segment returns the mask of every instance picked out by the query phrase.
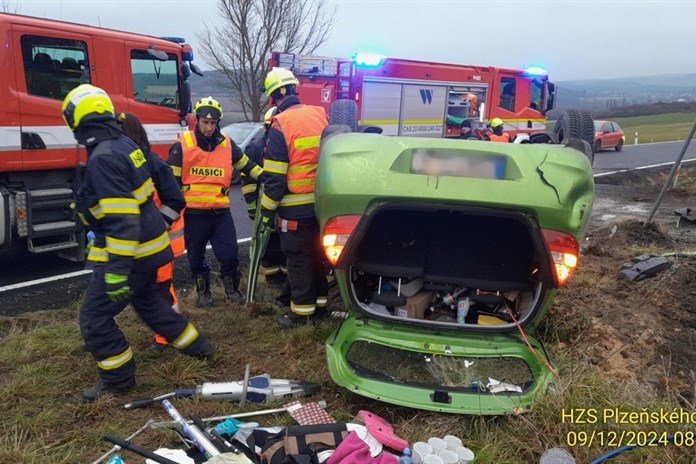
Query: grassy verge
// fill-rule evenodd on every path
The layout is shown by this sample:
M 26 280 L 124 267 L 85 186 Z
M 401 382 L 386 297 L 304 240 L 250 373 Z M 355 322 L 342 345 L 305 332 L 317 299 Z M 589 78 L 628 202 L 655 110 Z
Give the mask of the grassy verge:
M 619 124 L 624 131 L 626 139 L 625 145 L 633 145 L 635 140 L 635 133 L 638 132 L 638 144 L 646 143 L 676 141 L 683 140 L 687 137 L 696 117 L 696 113 L 675 113 L 671 114 L 656 115 L 611 119 Z M 553 131 L 553 122 L 547 124 L 548 130 Z
M 192 360 L 169 348 L 162 352 L 147 350 L 153 337 L 130 310 L 117 317 L 136 354 L 139 386 L 132 394 L 104 399 L 92 405 L 82 403 L 79 398 L 81 391 L 96 380 L 94 363 L 90 356 L 80 350 L 81 340 L 77 323 L 77 307 L 0 319 L 0 463 L 78 463 L 91 462 L 111 447 L 101 440 L 104 434 L 115 434 L 125 437 L 139 428 L 150 418 L 169 420 L 160 407 L 131 411 L 122 410 L 122 404 L 133 399 L 154 396 L 207 381 L 241 380 L 246 363 L 251 363 L 253 374 L 267 372 L 277 378 L 301 379 L 321 383 L 323 388 L 319 397 L 329 401 L 329 412 L 338 420 L 349 420 L 362 408 L 383 416 L 393 424 L 397 433 L 411 442 L 448 434 L 458 435 L 477 455 L 477 462 L 504 464 L 537 462 L 544 450 L 553 447 L 569 448 L 579 462 L 588 462 L 612 448 L 595 444 L 582 446 L 577 440 L 594 431 L 674 431 L 668 426 L 659 424 L 633 425 L 607 423 L 587 424 L 574 423 L 566 416 L 570 410 L 591 408 L 600 413 L 616 408 L 653 411 L 678 407 L 676 402 L 642 385 L 618 382 L 600 374 L 594 366 L 578 359 L 560 340 L 566 340 L 567 333 L 583 331 L 582 321 L 557 313 L 551 315 L 544 334 L 561 373 L 549 393 L 541 397 L 533 410 L 523 415 L 504 417 L 468 417 L 440 414 L 390 406 L 357 396 L 331 383 L 325 364 L 324 341 L 339 323 L 332 321 L 288 332 L 279 330 L 272 320 L 278 310 L 266 305 L 256 305 L 250 308 L 222 307 L 208 311 L 193 309 L 189 301 L 183 301 L 184 310 L 190 318 L 216 345 L 218 352 L 213 362 Z M 611 462 L 622 463 L 688 462 L 692 452 L 686 448 L 662 446 L 635 452 Z M 241 412 L 236 403 L 180 399 L 173 402 L 184 415 L 194 412 L 203 417 Z M 152 448 L 181 446 L 172 431 L 150 430 L 137 438 L 136 443 Z M 291 425 L 291 419 L 286 415 L 258 416 L 261 425 Z M 125 462 L 141 462 L 133 454 L 124 453 Z M 577 442 L 570 447 L 568 440 Z

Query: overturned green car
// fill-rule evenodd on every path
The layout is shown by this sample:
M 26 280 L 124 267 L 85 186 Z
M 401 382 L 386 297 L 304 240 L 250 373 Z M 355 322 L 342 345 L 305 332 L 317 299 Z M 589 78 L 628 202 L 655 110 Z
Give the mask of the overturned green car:
M 529 334 L 547 312 L 559 287 L 567 282 L 578 262 L 579 244 L 588 225 L 594 197 L 590 147 L 585 142 L 560 144 L 508 144 L 462 140 L 392 137 L 363 133 L 343 133 L 323 139 L 316 184 L 316 208 L 326 255 L 332 265 L 348 315 L 326 344 L 330 375 L 336 383 L 360 395 L 413 408 L 464 414 L 508 414 L 526 410 L 553 379 L 552 363 L 543 346 Z

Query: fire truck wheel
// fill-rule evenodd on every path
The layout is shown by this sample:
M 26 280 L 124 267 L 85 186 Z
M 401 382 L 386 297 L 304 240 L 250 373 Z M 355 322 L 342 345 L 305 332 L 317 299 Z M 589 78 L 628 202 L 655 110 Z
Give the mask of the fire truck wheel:
M 345 125 L 349 126 L 352 132 L 357 132 L 357 105 L 355 101 L 347 99 L 340 99 L 333 102 L 330 109 L 329 120 L 329 125 Z
M 590 113 L 586 111 L 582 110 L 569 109 L 562 112 L 557 120 L 554 128 L 554 132 L 558 137 L 559 142 L 563 143 L 564 140 L 571 138 L 581 139 L 587 142 L 591 148 L 591 153 L 594 153 L 594 122 Z

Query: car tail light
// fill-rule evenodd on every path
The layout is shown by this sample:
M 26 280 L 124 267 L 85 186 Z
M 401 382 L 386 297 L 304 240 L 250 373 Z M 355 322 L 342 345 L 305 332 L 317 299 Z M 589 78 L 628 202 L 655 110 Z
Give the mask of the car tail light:
M 579 250 L 579 245 L 577 239 L 572 235 L 553 230 L 543 229 L 543 236 L 551 254 L 552 261 L 552 265 L 555 271 L 555 278 L 558 285 L 561 286 L 565 284 L 573 274 L 578 262 Z
M 335 266 L 340 257 L 344 247 L 353 231 L 362 217 L 361 215 L 347 215 L 343 216 L 337 216 L 330 219 L 326 222 L 322 235 L 322 242 L 326 256 L 331 265 Z

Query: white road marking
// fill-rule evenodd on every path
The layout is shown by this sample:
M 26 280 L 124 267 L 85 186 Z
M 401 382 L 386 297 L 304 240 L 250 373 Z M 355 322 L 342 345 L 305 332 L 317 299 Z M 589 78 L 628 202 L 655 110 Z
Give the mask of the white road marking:
M 18 283 L 0 287 L 0 293 L 15 290 L 21 289 L 37 285 L 78 277 L 85 275 L 91 274 L 93 270 L 83 270 L 64 274 Z M 247 238 L 237 239 L 238 244 L 249 242 L 251 241 L 251 237 L 245 237 Z M 210 244 L 205 249 L 211 249 Z

